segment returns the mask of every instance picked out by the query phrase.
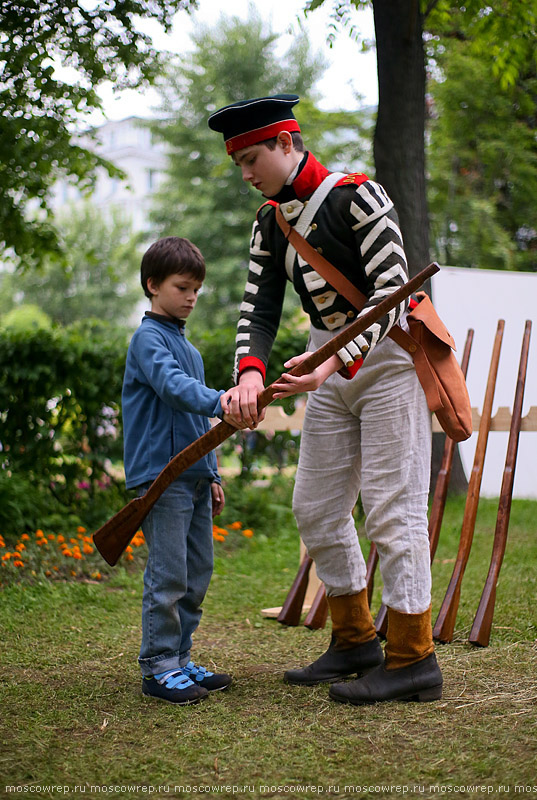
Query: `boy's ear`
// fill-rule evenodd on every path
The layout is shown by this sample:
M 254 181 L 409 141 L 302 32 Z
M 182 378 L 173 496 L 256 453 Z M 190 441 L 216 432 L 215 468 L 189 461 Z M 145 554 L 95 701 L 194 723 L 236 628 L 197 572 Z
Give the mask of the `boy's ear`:
M 159 283 L 151 276 L 147 278 L 146 284 L 149 291 L 151 295 L 153 295 L 157 293 L 159 287 Z
M 277 136 L 277 141 L 281 148 L 283 149 L 284 153 L 289 153 L 293 148 L 293 142 L 292 137 L 290 132 L 284 130 L 279 132 Z

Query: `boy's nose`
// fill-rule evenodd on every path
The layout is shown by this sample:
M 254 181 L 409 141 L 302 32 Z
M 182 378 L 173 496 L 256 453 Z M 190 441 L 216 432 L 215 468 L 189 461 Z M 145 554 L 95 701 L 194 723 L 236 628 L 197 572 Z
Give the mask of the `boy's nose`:
M 247 182 L 252 180 L 252 173 L 251 169 L 243 165 L 242 170 L 242 177 L 243 181 Z

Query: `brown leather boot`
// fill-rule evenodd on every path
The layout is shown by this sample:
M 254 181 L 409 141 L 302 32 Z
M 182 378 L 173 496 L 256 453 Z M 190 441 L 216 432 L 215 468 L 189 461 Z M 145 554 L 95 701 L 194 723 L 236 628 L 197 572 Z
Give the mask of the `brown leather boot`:
M 365 589 L 356 594 L 333 597 L 327 597 L 332 620 L 332 638 L 328 650 L 315 661 L 304 668 L 289 670 L 284 674 L 285 682 L 296 685 L 314 685 L 325 682 L 337 681 L 354 674 L 363 674 L 379 664 L 383 663 L 383 655 L 370 612 L 367 599 L 367 591 Z
M 336 701 L 358 705 L 393 700 L 430 701 L 440 699 L 442 695 L 442 674 L 436 660 L 432 638 L 431 619 L 431 608 L 421 614 L 407 614 L 388 608 L 387 644 L 385 650 L 386 662 L 374 669 L 361 679 L 347 683 L 333 684 L 330 688 L 330 697 Z
M 387 634 L 387 641 L 385 649 L 386 669 L 393 670 L 408 666 L 424 659 L 434 652 L 431 622 L 431 606 L 426 611 L 420 614 L 409 614 L 397 611 L 391 608 L 387 610 L 388 619 Z

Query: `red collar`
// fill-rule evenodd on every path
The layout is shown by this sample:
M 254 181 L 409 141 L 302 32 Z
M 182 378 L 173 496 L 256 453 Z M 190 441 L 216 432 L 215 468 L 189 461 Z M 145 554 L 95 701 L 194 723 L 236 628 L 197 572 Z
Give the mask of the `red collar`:
M 330 173 L 311 153 L 308 153 L 305 165 L 301 170 L 293 182 L 292 185 L 298 199 L 305 197 L 313 193 L 322 182 Z

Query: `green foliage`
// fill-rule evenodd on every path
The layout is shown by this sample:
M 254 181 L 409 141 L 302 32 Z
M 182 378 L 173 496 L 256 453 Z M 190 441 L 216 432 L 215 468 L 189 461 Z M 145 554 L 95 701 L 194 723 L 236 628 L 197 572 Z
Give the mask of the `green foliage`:
M 248 270 L 248 245 L 256 210 L 264 201 L 260 194 L 243 183 L 240 172 L 226 153 L 221 136 L 207 128 L 207 117 L 217 108 L 239 99 L 288 91 L 297 92 L 303 98 L 296 111 L 307 142 L 322 160 L 325 155 L 339 166 L 351 166 L 364 157 L 365 148 L 359 138 L 361 124 L 359 114 L 346 112 L 320 112 L 310 89 L 323 72 L 324 64 L 318 55 L 312 55 L 305 35 L 299 35 L 284 56 L 276 56 L 277 37 L 266 28 L 253 10 L 246 21 L 221 17 L 215 25 L 199 27 L 193 35 L 194 50 L 172 66 L 160 84 L 162 98 L 161 121 L 153 125 L 154 131 L 170 149 L 168 176 L 156 198 L 153 220 L 158 235 L 179 235 L 187 237 L 199 246 L 207 262 L 208 270 L 196 320 L 210 319 L 213 326 L 223 327 L 235 325 Z M 198 330 L 198 323 L 194 320 L 191 327 Z
M 8 478 L 15 496 L 22 497 L 23 490 L 17 490 L 26 480 L 33 488 L 31 498 L 44 494 L 48 513 L 76 510 L 77 515 L 86 515 L 86 524 L 107 518 L 118 507 L 117 486 L 122 492 L 122 480 L 113 474 L 112 462 L 121 458 L 121 424 L 119 412 L 123 371 L 127 345 L 125 331 L 95 320 L 73 325 L 65 329 L 56 328 L 35 330 L 0 329 L 0 417 L 2 424 L 0 440 L 0 465 L 4 481 Z M 35 515 L 42 511 L 37 501 L 34 515 L 28 503 L 12 505 L 13 514 L 12 527 L 19 526 L 21 513 L 31 527 L 35 525 Z
M 229 525 L 236 521 L 240 521 L 243 529 L 253 529 L 256 541 L 264 541 L 271 538 L 277 540 L 283 531 L 296 530 L 292 509 L 293 478 L 279 475 L 262 484 L 247 482 L 238 477 L 224 483 L 224 487 L 226 503 L 223 513 L 214 520 L 219 525 Z M 236 539 L 226 539 L 227 550 L 236 548 L 239 542 L 245 546 L 245 540 L 240 537 Z
M 50 318 L 46 312 L 36 304 L 30 303 L 24 303 L 13 308 L 8 312 L 0 317 L 2 326 L 9 329 L 22 331 L 27 330 L 45 328 L 50 328 L 52 323 Z M 0 275 L 0 286 L 2 289 L 5 297 L 5 284 L 10 277 Z M 6 305 L 10 305 L 10 299 L 8 295 Z
M 537 271 L 537 159 L 535 99 L 537 92 L 537 74 L 531 57 L 513 85 L 506 86 L 494 72 L 494 57 L 492 51 L 477 54 L 472 42 L 449 42 L 436 61 L 441 70 L 439 79 L 430 84 L 433 106 L 429 151 L 429 197 L 435 257 L 442 262 L 459 266 Z
M 153 80 L 161 68 L 162 58 L 151 45 L 149 37 L 137 29 L 139 19 L 155 19 L 169 29 L 174 12 L 195 4 L 195 0 L 131 0 L 114 3 L 83 4 L 76 0 L 51 0 L 45 4 L 32 0 L 13 0 L 0 6 L 0 69 L 2 77 L 0 88 L 0 116 L 2 123 L 0 146 L 0 249 L 13 253 L 25 264 L 39 264 L 45 254 L 59 254 L 61 247 L 51 216 L 48 199 L 51 186 L 61 176 L 69 176 L 83 188 L 91 185 L 98 165 L 106 167 L 112 174 L 119 174 L 111 165 L 72 140 L 73 129 L 77 128 L 83 115 L 102 106 L 95 89 L 104 81 L 112 81 L 118 88 L 135 87 Z M 76 79 L 62 80 L 54 70 L 59 66 L 75 70 Z M 31 212 L 28 207 L 29 200 L 33 203 Z
M 57 220 L 65 257 L 63 264 L 48 256 L 40 269 L 0 274 L 0 285 L 6 305 L 33 304 L 43 309 L 52 320 L 61 325 L 68 325 L 79 320 L 93 317 L 126 325 L 135 305 L 142 297 L 139 281 L 139 267 L 141 256 L 139 249 L 140 236 L 133 233 L 130 224 L 116 212 L 105 218 L 99 209 L 88 203 L 76 208 L 76 212 Z M 9 324 L 2 318 L 3 325 Z

